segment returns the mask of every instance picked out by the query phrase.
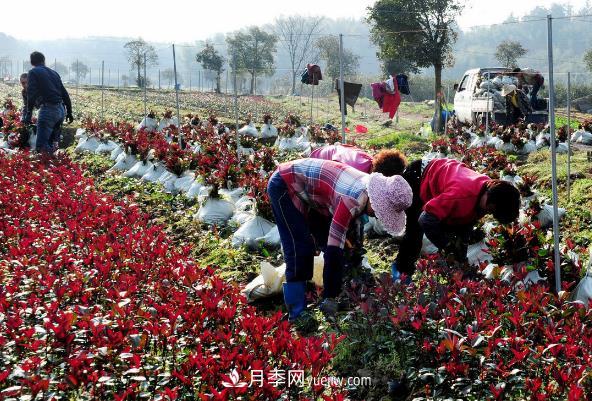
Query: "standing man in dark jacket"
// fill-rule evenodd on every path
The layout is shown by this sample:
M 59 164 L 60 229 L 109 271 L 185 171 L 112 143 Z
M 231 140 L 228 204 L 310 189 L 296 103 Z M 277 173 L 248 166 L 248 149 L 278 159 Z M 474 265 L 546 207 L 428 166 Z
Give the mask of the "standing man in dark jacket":
M 27 105 L 26 114 L 23 120 L 24 123 L 31 123 L 32 113 L 36 103 L 40 104 L 40 109 L 37 120 L 37 139 L 35 150 L 39 152 L 50 153 L 54 153 L 54 143 L 59 141 L 62 124 L 65 118 L 69 124 L 73 121 L 71 100 L 68 93 L 64 87 L 60 77 L 56 72 L 45 66 L 45 56 L 41 53 L 36 51 L 30 54 L 30 61 L 34 68 L 28 72 L 27 96 Z

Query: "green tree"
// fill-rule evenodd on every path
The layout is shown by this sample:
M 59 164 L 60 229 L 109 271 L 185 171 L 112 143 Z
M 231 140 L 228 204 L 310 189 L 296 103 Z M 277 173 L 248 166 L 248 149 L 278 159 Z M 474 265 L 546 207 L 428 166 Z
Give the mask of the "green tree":
M 79 84 L 80 80 L 84 79 L 88 73 L 89 70 L 87 65 L 77 60 L 73 62 L 72 62 L 70 66 L 70 70 L 76 81 Z
M 325 74 L 330 77 L 332 82 L 340 76 L 339 64 L 339 38 L 331 35 L 327 35 L 319 38 L 316 44 L 319 50 L 321 60 L 325 61 Z M 344 76 L 356 74 L 358 70 L 360 57 L 351 51 L 344 48 L 342 56 L 342 64 Z
M 196 61 L 202 65 L 202 68 L 215 72 L 216 76 L 216 93 L 220 93 L 220 81 L 221 75 L 224 70 L 223 68 L 225 60 L 216 50 L 212 44 L 206 44 L 205 48 L 200 52 L 196 56 Z
M 124 46 L 127 53 L 128 61 L 132 69 L 136 69 L 137 71 L 136 84 L 140 87 L 144 87 L 144 79 L 140 71 L 144 68 L 144 60 L 146 60 L 146 66 L 151 65 L 157 65 L 158 61 L 158 57 L 153 46 L 147 43 L 141 38 L 128 42 Z
M 592 72 L 592 49 L 591 49 L 587 51 L 584 56 L 584 62 L 586 65 L 587 69 L 591 72 Z
M 237 32 L 228 36 L 226 40 L 229 47 L 229 60 L 231 67 L 237 71 L 245 70 L 251 75 L 250 86 L 250 94 L 255 94 L 256 78 L 258 74 L 271 75 L 274 71 L 274 54 L 276 51 L 277 37 L 273 34 L 268 33 L 257 27 L 251 27 L 244 31 Z
M 498 45 L 496 49 L 495 57 L 504 67 L 511 68 L 518 67 L 518 63 L 517 60 L 528 53 L 528 50 L 526 49 L 517 41 L 505 40 Z
M 457 38 L 455 19 L 464 8 L 464 0 L 378 0 L 373 6 L 368 8 L 369 13 L 367 19 L 371 26 L 372 40 L 379 48 L 379 58 L 384 61 L 399 58 L 409 61 L 413 67 L 420 68 L 433 67 L 435 76 L 435 113 L 436 119 L 435 128 L 438 132 L 442 130 L 441 108 L 442 92 L 442 71 L 444 67 L 452 66 L 454 61 L 452 53 L 452 46 Z

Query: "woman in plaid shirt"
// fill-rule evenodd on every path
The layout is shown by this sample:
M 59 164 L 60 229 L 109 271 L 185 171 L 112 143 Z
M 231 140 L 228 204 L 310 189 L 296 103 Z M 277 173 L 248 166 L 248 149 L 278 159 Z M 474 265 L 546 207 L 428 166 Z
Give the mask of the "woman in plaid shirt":
M 319 224 L 318 214 L 325 216 L 329 219 L 328 236 L 324 253 L 324 266 L 323 277 L 324 289 L 321 310 L 328 315 L 334 314 L 336 310 L 336 303 L 334 299 L 341 291 L 343 262 L 343 251 L 349 226 L 362 214 L 375 215 L 392 234 L 400 234 L 405 228 L 405 211 L 412 203 L 412 189 L 401 176 L 386 177 L 379 173 L 367 174 L 347 165 L 334 161 L 318 159 L 301 159 L 281 164 L 269 180 L 268 191 L 280 235 L 286 266 L 286 282 L 284 286 L 284 298 L 288 308 L 290 322 L 295 320 L 306 310 L 306 299 L 305 295 L 306 283 L 313 276 L 313 262 L 317 246 L 310 227 Z

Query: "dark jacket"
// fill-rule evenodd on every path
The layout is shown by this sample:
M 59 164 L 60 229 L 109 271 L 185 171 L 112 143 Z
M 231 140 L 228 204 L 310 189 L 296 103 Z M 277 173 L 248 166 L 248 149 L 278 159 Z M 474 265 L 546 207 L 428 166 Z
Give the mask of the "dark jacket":
M 57 104 L 62 103 L 66 106 L 67 114 L 72 114 L 72 108 L 71 101 L 67 91 L 64 86 L 58 73 L 43 65 L 35 67 L 28 72 L 27 105 L 26 110 L 27 114 L 26 119 L 29 119 L 36 104 Z
M 23 104 L 21 112 L 21 117 L 23 118 L 27 115 L 28 105 L 27 95 L 27 91 L 23 88 L 21 92 L 23 103 Z
M 517 90 L 518 98 L 518 108 L 522 117 L 532 113 L 533 111 L 532 107 L 528 98 L 524 92 L 520 90 Z M 514 115 L 514 111 L 515 107 L 512 102 L 509 96 L 505 96 L 506 106 L 506 115 L 510 116 Z

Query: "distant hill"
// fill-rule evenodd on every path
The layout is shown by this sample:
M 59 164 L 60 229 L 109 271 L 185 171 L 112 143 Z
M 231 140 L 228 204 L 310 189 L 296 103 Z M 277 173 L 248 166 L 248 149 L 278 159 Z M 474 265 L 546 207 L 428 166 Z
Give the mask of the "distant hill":
M 465 70 L 473 67 L 499 65 L 494 56 L 495 48 L 502 40 L 509 39 L 518 41 L 530 52 L 519 61 L 522 66 L 528 66 L 547 71 L 547 26 L 545 21 L 525 22 L 532 19 L 543 18 L 550 13 L 555 17 L 553 35 L 554 41 L 555 71 L 559 73 L 570 71 L 574 72 L 574 82 L 592 82 L 582 60 L 584 52 L 592 46 L 592 18 L 566 19 L 567 15 L 592 14 L 592 7 L 576 10 L 557 4 L 547 8 L 538 7 L 519 19 L 510 16 L 504 25 L 481 26 L 460 32 L 455 48 L 455 65 L 443 71 L 444 79 L 457 80 Z M 105 61 L 105 80 L 110 70 L 112 86 L 116 84 L 116 73 L 129 74 L 129 66 L 122 46 L 132 38 L 98 37 L 44 41 L 19 40 L 0 32 L 0 73 L 11 70 L 15 76 L 28 66 L 28 55 L 33 49 L 44 52 L 50 65 L 56 60 L 68 66 L 78 58 L 92 69 L 92 83 L 97 84 L 101 61 Z M 376 57 L 376 47 L 370 42 L 369 27 L 362 19 L 325 19 L 323 33 L 332 34 L 345 33 L 344 46 L 360 56 L 360 75 L 377 76 L 381 75 L 380 64 Z M 199 67 L 194 60 L 195 53 L 203 46 L 204 41 L 177 44 L 177 60 L 178 72 L 183 78 L 184 84 L 188 87 L 190 70 L 193 86 L 197 80 Z M 157 50 L 160 65 L 149 69 L 150 78 L 154 83 L 158 76 L 158 69 L 173 68 L 171 43 L 152 43 Z M 273 80 L 287 78 L 288 57 L 280 43 L 276 57 L 277 70 Z M 216 33 L 209 38 L 226 57 L 225 33 Z M 564 80 L 565 74 L 557 74 L 557 81 Z M 431 77 L 431 70 L 425 70 L 426 77 Z

